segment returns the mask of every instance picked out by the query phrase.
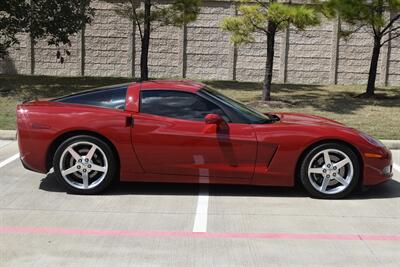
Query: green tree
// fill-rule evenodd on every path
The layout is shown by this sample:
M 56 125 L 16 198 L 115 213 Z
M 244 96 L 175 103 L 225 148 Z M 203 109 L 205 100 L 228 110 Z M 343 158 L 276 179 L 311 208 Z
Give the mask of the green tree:
M 265 75 L 264 80 L 262 100 L 266 101 L 270 100 L 273 66 L 275 42 L 276 33 L 287 28 L 291 24 L 299 30 L 304 30 L 307 26 L 318 25 L 320 21 L 316 10 L 310 6 L 300 5 L 295 5 L 288 3 L 281 3 L 274 0 L 267 1 L 257 0 L 253 1 L 249 0 L 241 0 L 239 6 L 238 11 L 238 16 L 229 17 L 224 19 L 221 25 L 222 29 L 231 33 L 231 42 L 238 44 L 254 42 L 254 33 L 260 33 L 267 36 L 267 51 Z
M 156 26 L 163 26 L 170 25 L 180 27 L 195 20 L 200 10 L 201 0 L 174 0 L 167 4 L 162 5 L 155 3 L 157 1 L 147 0 L 143 0 L 143 6 L 140 6 L 140 0 L 128 0 L 127 3 L 119 3 L 117 13 L 130 19 L 136 26 L 138 28 L 141 41 L 141 52 L 140 69 L 141 71 L 140 80 L 148 80 L 149 78 L 148 59 L 151 33 L 152 29 Z M 108 2 L 111 0 L 105 0 Z
M 28 6 L 25 0 L 11 0 L 7 1 L 0 1 L 0 59 L 7 55 L 7 52 L 10 47 L 18 43 L 18 39 L 16 37 L 17 34 L 27 27 Z
M 18 40 L 15 36 L 19 33 L 29 33 L 34 42 L 40 39 L 47 39 L 48 44 L 57 46 L 64 45 L 71 45 L 70 37 L 82 29 L 86 24 L 91 22 L 94 12 L 90 5 L 90 0 L 34 0 L 30 1 L 22 0 L 9 0 L 0 2 L 0 55 L 4 56 L 12 45 L 18 44 Z
M 323 11 L 328 17 L 339 16 L 342 21 L 346 22 L 350 25 L 351 29 L 346 31 L 342 31 L 342 35 L 349 37 L 348 36 L 362 28 L 368 28 L 373 37 L 373 48 L 367 86 L 364 96 L 369 97 L 373 97 L 375 92 L 375 87 L 378 63 L 382 46 L 394 39 L 400 37 L 400 26 L 395 24 L 398 20 L 400 23 L 400 0 L 329 0 L 323 4 Z M 385 11 L 386 11 L 393 15 L 389 16 L 385 15 Z

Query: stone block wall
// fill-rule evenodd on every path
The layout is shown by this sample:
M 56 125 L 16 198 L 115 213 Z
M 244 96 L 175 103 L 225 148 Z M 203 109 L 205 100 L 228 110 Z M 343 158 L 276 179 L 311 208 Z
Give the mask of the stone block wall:
M 180 50 L 179 45 L 181 29 L 170 26 L 165 26 L 163 27 L 157 26 L 152 30 L 151 36 L 149 54 L 149 76 L 153 78 L 176 78 L 180 77 L 180 55 L 179 57 Z M 139 35 L 136 36 L 136 60 L 135 65 L 137 76 L 140 76 L 140 54 L 141 48 Z
M 320 84 L 329 83 L 329 74 L 331 66 L 332 49 L 332 41 L 333 29 L 332 22 L 326 21 L 319 26 L 307 29 L 302 33 L 291 27 L 289 35 L 289 42 L 287 68 L 287 82 L 292 83 L 316 83 Z
M 229 42 L 229 35 L 226 33 L 221 31 L 219 26 L 220 22 L 224 17 L 234 15 L 235 10 L 233 6 L 226 2 L 205 2 L 205 6 L 199 15 L 197 20 L 187 26 L 187 48 L 186 52 L 187 63 L 186 76 L 199 79 L 214 79 L 225 80 L 232 79 L 230 75 L 231 55 L 232 46 Z
M 389 84 L 394 85 L 396 85 L 400 84 L 400 39 L 395 39 L 395 40 L 391 42 L 390 48 L 389 59 L 388 80 Z M 400 22 L 393 26 L 396 27 L 400 27 Z
M 338 70 L 338 83 L 366 83 L 368 76 L 373 45 L 373 38 L 369 32 L 360 30 L 359 32 L 353 34 L 349 40 L 341 39 L 339 45 Z M 378 79 L 379 81 L 380 70 L 378 67 Z
M 263 81 L 266 57 L 266 36 L 255 33 L 255 42 L 237 47 L 229 43 L 229 34 L 220 30 L 221 20 L 225 17 L 234 15 L 237 11 L 234 2 L 221 0 L 204 1 L 198 20 L 182 28 L 167 26 L 154 25 L 152 31 L 149 58 L 150 78 L 186 78 L 216 80 Z M 0 73 L 9 73 L 32 74 L 45 75 L 76 76 L 80 75 L 95 76 L 105 76 L 140 77 L 140 41 L 139 30 L 126 18 L 120 16 L 116 13 L 117 5 L 95 0 L 93 6 L 97 12 L 92 24 L 87 26 L 84 32 L 72 38 L 71 56 L 67 57 L 63 65 L 56 60 L 56 48 L 48 46 L 45 40 L 38 41 L 34 47 L 32 55 L 31 42 L 27 35 L 20 35 L 21 44 L 12 50 L 9 57 L 0 61 Z M 310 28 L 302 33 L 291 27 L 277 35 L 274 63 L 274 82 L 314 84 L 338 83 L 343 84 L 366 83 L 367 79 L 373 42 L 370 33 L 361 30 L 346 40 L 338 37 L 338 21 L 325 21 L 319 26 Z M 396 85 L 400 84 L 400 37 L 382 48 L 377 80 L 378 83 Z
M 95 9 L 96 15 L 94 20 L 91 25 L 88 25 L 85 30 L 85 47 L 84 70 L 84 74 L 90 76 L 128 76 L 129 74 L 128 58 L 129 40 L 129 32 L 131 28 L 131 23 L 127 18 L 121 17 L 116 14 L 114 5 L 109 3 L 99 2 L 94 2 L 93 6 Z
M 253 43 L 242 45 L 237 48 L 237 54 L 236 77 L 238 80 L 249 81 L 261 81 L 264 79 L 266 62 L 266 36 L 259 34 L 255 34 L 255 42 Z M 276 37 L 274 58 L 273 73 L 273 81 L 278 83 L 279 79 L 280 64 L 281 44 L 283 36 L 280 32 Z
M 65 63 L 61 64 L 59 59 L 56 58 L 57 52 L 57 48 L 53 46 L 49 46 L 45 40 L 39 40 L 35 45 L 34 53 L 35 63 L 35 74 L 40 75 L 72 76 L 76 76 L 80 74 L 79 65 L 78 66 L 79 58 L 79 50 L 78 52 L 79 46 L 78 41 L 75 35 L 71 40 L 71 47 L 66 46 L 60 48 L 61 55 L 65 58 Z M 71 53 L 70 56 L 66 56 L 65 50 L 66 49 Z
M 30 74 L 31 70 L 30 63 L 31 58 L 30 53 L 30 37 L 26 34 L 19 34 L 17 37 L 20 43 L 19 45 L 9 51 L 9 56 L 3 59 L 0 59 L 0 73 L 15 74 Z

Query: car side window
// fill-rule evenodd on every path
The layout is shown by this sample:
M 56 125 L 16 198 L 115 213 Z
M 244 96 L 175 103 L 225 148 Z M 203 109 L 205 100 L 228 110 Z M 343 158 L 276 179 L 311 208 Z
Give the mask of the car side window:
M 103 107 L 115 109 L 125 109 L 125 103 L 126 99 L 127 87 L 123 85 L 123 87 L 112 88 L 108 89 L 85 92 L 74 95 L 69 96 L 55 100 L 57 102 L 77 104 L 88 105 Z
M 155 115 L 187 120 L 202 121 L 206 115 L 211 113 L 219 115 L 229 122 L 230 121 L 222 109 L 213 103 L 195 94 L 186 92 L 161 90 L 145 90 L 141 92 L 140 112 Z

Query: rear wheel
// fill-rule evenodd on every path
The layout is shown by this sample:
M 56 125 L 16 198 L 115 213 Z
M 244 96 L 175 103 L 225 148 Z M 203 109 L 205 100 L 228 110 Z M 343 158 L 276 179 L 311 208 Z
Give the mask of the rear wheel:
M 357 185 L 360 178 L 360 163 L 357 156 L 352 149 L 345 145 L 337 143 L 328 143 L 319 145 L 308 152 L 304 158 L 301 165 L 300 174 L 301 181 L 304 187 L 309 193 L 311 196 L 319 198 L 335 199 L 344 197 L 351 193 Z
M 67 191 L 80 194 L 95 194 L 104 190 L 112 181 L 116 175 L 117 168 L 114 154 L 108 144 L 97 138 L 92 136 L 80 135 L 68 139 L 61 144 L 56 151 L 53 163 L 54 168 L 58 181 L 66 187 Z

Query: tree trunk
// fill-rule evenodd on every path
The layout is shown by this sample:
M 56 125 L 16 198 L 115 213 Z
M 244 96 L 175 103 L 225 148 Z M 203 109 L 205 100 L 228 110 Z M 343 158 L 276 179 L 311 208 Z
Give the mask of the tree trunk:
M 365 96 L 369 97 L 370 96 L 374 96 L 376 78 L 377 74 L 377 70 L 380 53 L 381 44 L 381 37 L 375 36 L 374 39 L 374 45 L 373 50 L 370 67 L 368 81 L 368 83 L 366 91 Z
M 148 58 L 150 39 L 150 24 L 151 4 L 151 0 L 145 0 L 144 5 L 144 20 L 143 37 L 141 41 L 141 60 L 140 64 L 141 68 L 141 81 L 145 81 L 149 79 L 148 74 Z
M 267 28 L 268 29 L 267 38 L 267 52 L 266 65 L 264 81 L 263 90 L 262 100 L 265 101 L 269 101 L 270 99 L 272 79 L 273 72 L 274 50 L 275 40 L 276 30 L 276 26 L 274 22 L 270 21 L 269 20 Z

